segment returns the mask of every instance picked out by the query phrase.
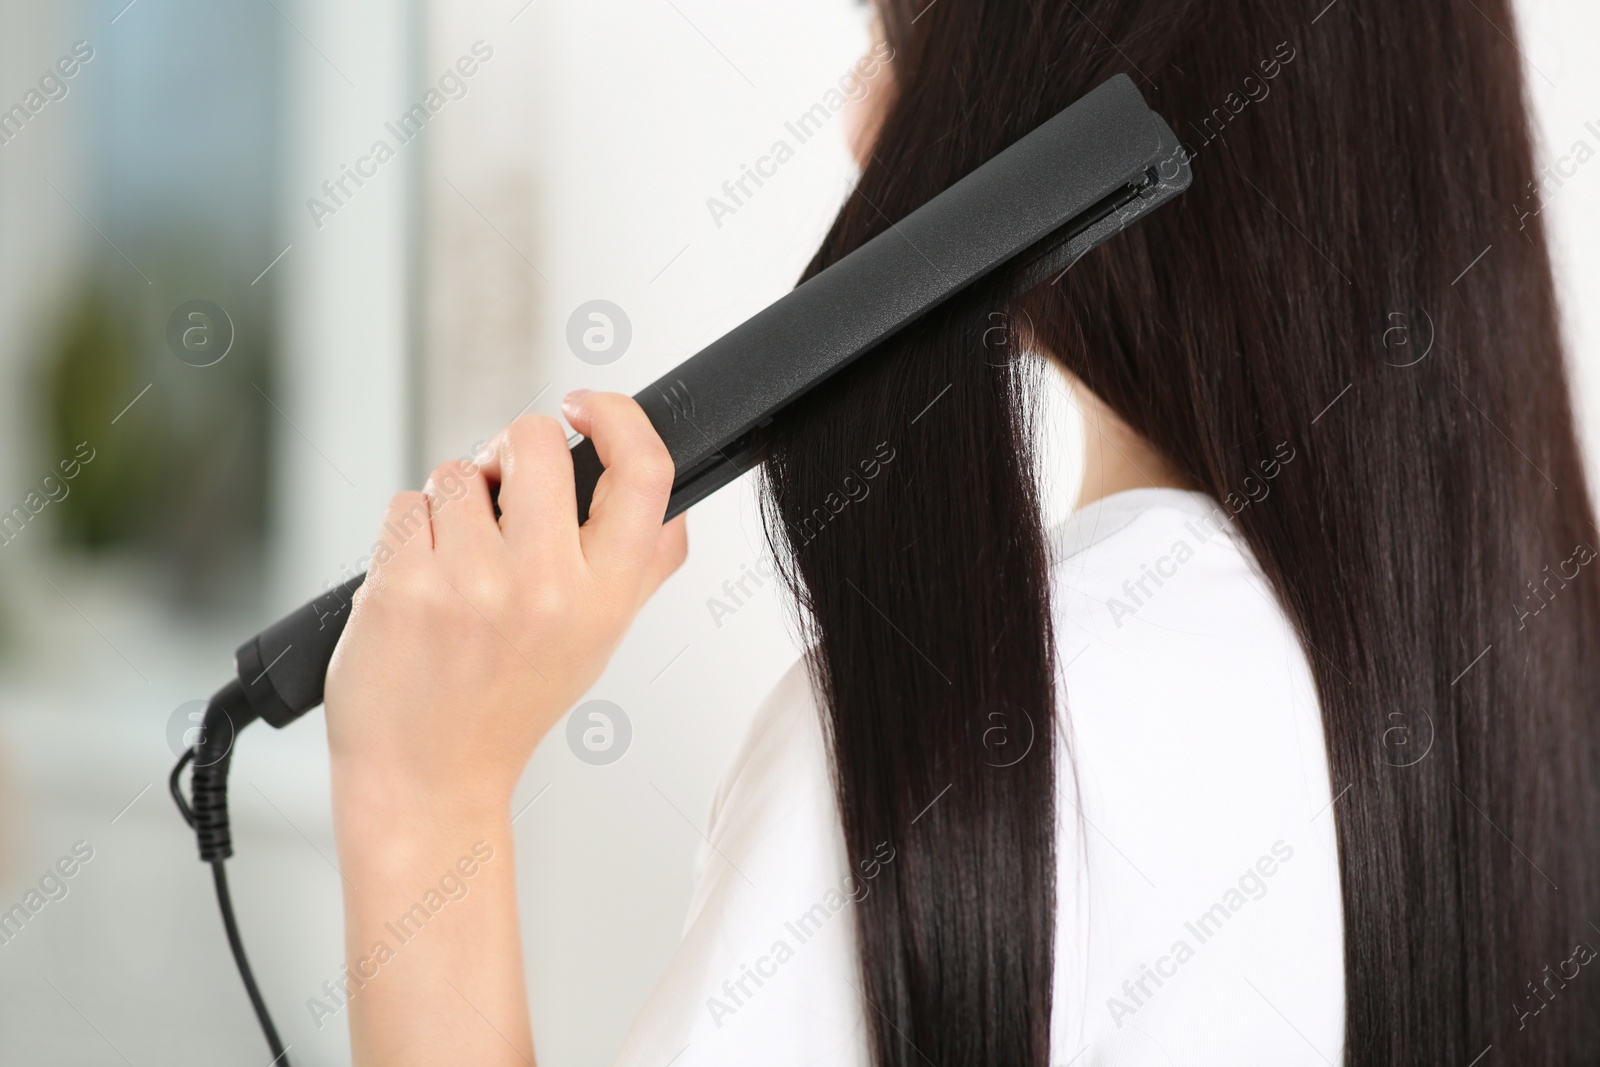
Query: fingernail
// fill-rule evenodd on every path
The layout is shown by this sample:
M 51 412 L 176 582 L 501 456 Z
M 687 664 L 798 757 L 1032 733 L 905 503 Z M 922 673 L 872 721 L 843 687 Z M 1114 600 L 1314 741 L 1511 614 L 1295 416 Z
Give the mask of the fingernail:
M 586 388 L 580 388 L 567 393 L 562 401 L 562 411 L 570 420 L 574 413 L 578 401 L 592 391 Z

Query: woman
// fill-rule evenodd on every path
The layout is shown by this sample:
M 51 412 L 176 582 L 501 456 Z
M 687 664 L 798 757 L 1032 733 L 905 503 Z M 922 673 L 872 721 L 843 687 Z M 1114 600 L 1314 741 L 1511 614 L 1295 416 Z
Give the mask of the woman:
M 720 790 L 684 940 L 623 1050 L 624 1063 L 1048 1064 L 1053 1063 L 1585 1063 L 1600 1055 L 1600 981 L 1584 973 L 1599 944 L 1600 621 L 1592 514 L 1575 439 L 1545 241 L 1521 205 L 1534 178 L 1528 123 L 1507 0 L 1293 3 L 1276 0 L 879 0 L 893 90 L 864 125 L 861 177 L 809 271 L 831 264 L 1115 72 L 1127 72 L 1188 145 L 1196 178 L 1185 196 L 1022 299 L 1003 304 L 1004 277 L 969 292 L 791 410 L 773 427 L 764 469 L 771 532 L 812 648 L 768 700 Z M 477 847 L 470 897 L 439 912 L 350 1003 L 357 1062 L 531 1062 L 507 821 L 510 790 L 534 745 L 599 673 L 638 606 L 685 553 L 681 524 L 658 528 L 672 472 L 647 423 L 626 398 L 589 393 L 565 408 L 608 465 L 589 524 L 577 529 L 562 431 L 552 422 L 519 420 L 471 476 L 473 490 L 369 579 L 328 681 L 335 792 L 353 961 L 369 956 L 384 923 Z M 1042 530 L 1033 468 L 1031 356 L 1041 352 L 1075 381 L 1091 429 L 1082 507 L 1061 531 Z M 822 525 L 806 520 L 847 474 L 872 486 Z

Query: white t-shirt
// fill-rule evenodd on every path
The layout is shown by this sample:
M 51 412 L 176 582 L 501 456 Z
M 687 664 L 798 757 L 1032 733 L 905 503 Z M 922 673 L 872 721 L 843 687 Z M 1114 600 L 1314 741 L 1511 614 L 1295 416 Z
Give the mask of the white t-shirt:
M 1115 494 L 1074 514 L 1052 534 L 1053 596 L 1064 715 L 1071 727 L 1072 760 L 1061 760 L 1052 1065 L 1322 1064 L 1341 1062 L 1344 1002 L 1341 905 L 1330 785 L 1319 708 L 1308 665 L 1293 631 L 1216 502 L 1199 493 L 1151 488 Z M 618 1062 L 623 1067 L 869 1065 L 850 893 L 860 891 L 847 863 L 817 702 L 803 665 L 795 664 L 764 702 L 717 792 L 682 941 L 630 1032 Z

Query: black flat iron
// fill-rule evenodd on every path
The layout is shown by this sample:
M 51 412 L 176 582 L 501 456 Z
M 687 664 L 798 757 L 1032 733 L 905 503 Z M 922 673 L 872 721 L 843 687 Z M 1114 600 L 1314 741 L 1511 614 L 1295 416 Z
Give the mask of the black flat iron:
M 1020 275 L 1026 287 L 1055 278 L 1089 251 L 1189 187 L 1188 154 L 1127 76 L 1117 74 L 931 200 L 635 394 L 674 459 L 677 475 L 665 517 L 669 520 L 747 471 L 757 459 L 755 432 L 789 404 L 900 330 L 994 270 L 1024 256 L 1034 260 Z M 235 729 L 257 716 L 281 728 L 322 702 L 324 675 L 348 614 L 351 596 L 364 575 L 333 588 L 243 643 L 235 654 L 243 720 L 234 716 Z M 602 467 L 592 443 L 583 439 L 572 449 L 580 522 L 584 521 Z
M 747 471 L 759 458 L 759 431 L 783 408 L 905 327 L 1001 266 L 1018 264 L 1022 290 L 1057 278 L 1088 252 L 1186 189 L 1191 179 L 1187 152 L 1127 76 L 1119 73 L 914 211 L 635 394 L 674 459 L 677 474 L 665 517 L 669 520 Z M 228 931 L 245 984 L 275 1054 L 284 1053 L 244 959 L 228 902 L 221 862 L 232 855 L 225 789 L 231 748 L 237 732 L 259 717 L 280 729 L 323 702 L 324 678 L 363 574 L 333 588 L 246 641 L 236 650 L 236 677 L 211 698 L 197 742 L 171 774 L 171 792 L 199 839 L 201 859 L 213 865 Z M 590 440 L 572 447 L 580 523 L 585 519 L 602 466 Z M 192 762 L 192 805 L 182 796 L 180 774 Z

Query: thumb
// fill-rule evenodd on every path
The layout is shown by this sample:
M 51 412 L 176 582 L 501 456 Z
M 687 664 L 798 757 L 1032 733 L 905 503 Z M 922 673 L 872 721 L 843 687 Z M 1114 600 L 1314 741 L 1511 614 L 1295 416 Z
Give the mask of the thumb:
M 645 568 L 638 604 L 640 608 L 656 592 L 662 583 L 682 565 L 686 558 L 688 547 L 685 514 L 680 516 L 661 526 L 649 561 Z

